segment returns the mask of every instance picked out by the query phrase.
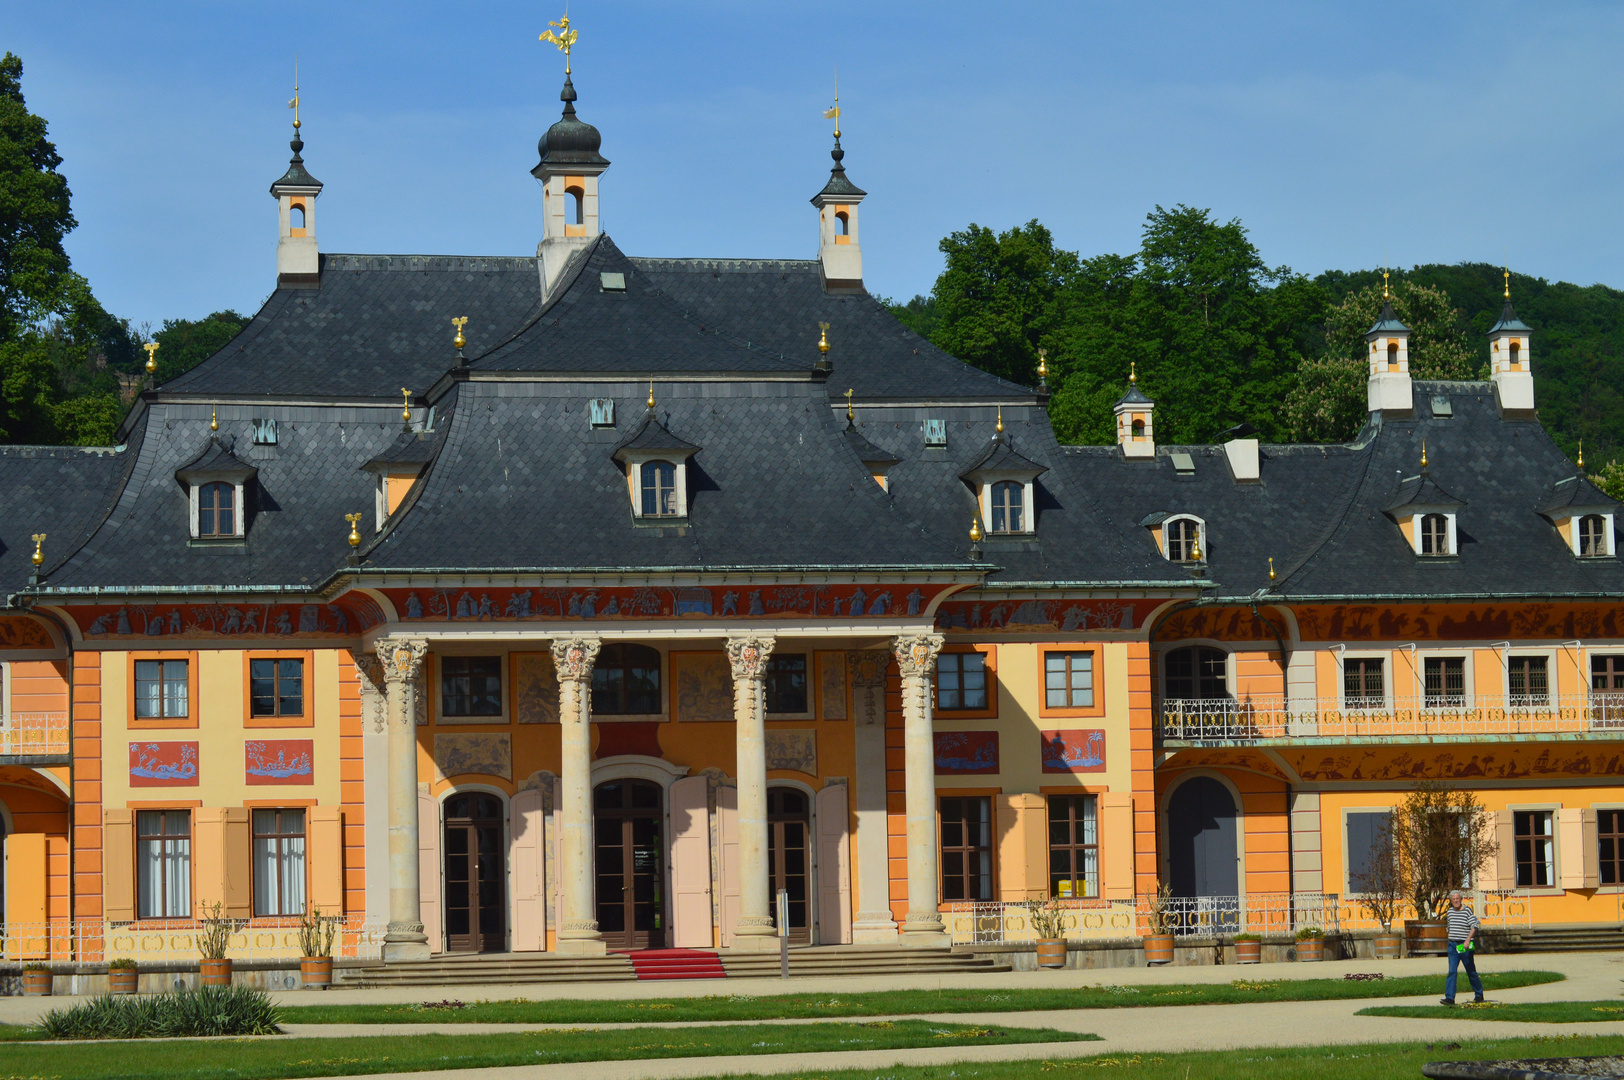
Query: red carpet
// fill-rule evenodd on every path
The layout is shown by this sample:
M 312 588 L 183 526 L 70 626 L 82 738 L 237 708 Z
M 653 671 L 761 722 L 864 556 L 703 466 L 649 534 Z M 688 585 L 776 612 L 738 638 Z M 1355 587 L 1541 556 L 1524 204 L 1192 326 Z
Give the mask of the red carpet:
M 638 980 L 662 980 L 725 978 L 726 974 L 717 954 L 711 951 L 680 949 L 628 951 L 624 955 L 631 959 Z

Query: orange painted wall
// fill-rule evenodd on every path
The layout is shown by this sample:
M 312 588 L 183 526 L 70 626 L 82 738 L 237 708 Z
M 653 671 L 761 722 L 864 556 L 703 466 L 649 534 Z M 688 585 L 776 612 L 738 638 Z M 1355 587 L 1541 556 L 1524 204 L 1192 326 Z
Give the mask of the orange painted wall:
M 1278 779 L 1239 769 L 1210 768 L 1200 771 L 1218 773 L 1238 790 L 1241 796 L 1239 834 L 1243 857 L 1244 887 L 1247 894 L 1290 892 L 1290 830 L 1287 785 Z M 1157 806 L 1165 806 L 1167 794 L 1194 770 L 1179 769 L 1157 774 Z
M 101 693 L 102 653 L 80 652 L 75 655 L 72 666 L 72 743 L 75 766 L 73 778 L 73 852 L 72 914 L 77 918 L 100 918 L 103 914 L 103 864 L 101 769 L 102 754 L 101 735 L 102 708 Z
M 352 658 L 347 652 L 339 651 L 338 674 L 340 744 L 339 760 L 344 858 L 344 908 L 346 912 L 365 913 L 365 892 L 366 874 L 364 832 L 366 824 L 364 798 L 363 722 L 359 677 Z
M 1154 894 L 1158 874 L 1157 802 L 1152 701 L 1152 675 L 1149 646 L 1147 642 L 1129 642 L 1127 646 L 1129 689 L 1131 787 L 1133 804 L 1135 889 L 1139 895 Z

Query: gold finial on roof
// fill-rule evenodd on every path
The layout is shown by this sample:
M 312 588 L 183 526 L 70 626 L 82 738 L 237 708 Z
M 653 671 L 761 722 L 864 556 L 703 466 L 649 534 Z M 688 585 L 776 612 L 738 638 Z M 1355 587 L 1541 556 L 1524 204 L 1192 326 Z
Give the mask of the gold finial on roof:
M 656 406 L 656 402 L 654 390 L 654 380 L 651 378 L 649 382 L 649 389 L 647 401 L 647 408 L 652 411 Z
M 403 403 L 402 418 L 404 423 L 409 425 L 411 419 L 410 398 L 411 393 L 408 389 L 403 387 L 401 391 L 403 395 Z
M 1047 356 L 1047 349 L 1041 347 L 1038 351 L 1039 362 L 1038 373 L 1041 379 L 1047 379 L 1047 374 L 1046 358 Z
M 148 356 L 145 367 L 146 372 L 150 375 L 154 373 L 156 369 L 155 353 L 160 348 L 160 343 L 154 341 L 143 344 L 143 348 L 147 351 Z
M 847 400 L 847 414 L 848 424 L 854 423 L 854 418 L 852 406 L 852 398 L 854 393 L 854 389 L 848 388 L 844 395 Z
M 833 119 L 835 123 L 834 135 L 835 139 L 840 139 L 839 118 L 841 114 L 841 110 L 838 104 L 838 67 L 835 71 L 835 86 L 834 103 L 832 107 L 824 111 L 822 115 L 824 119 Z
M 458 350 L 462 350 L 466 344 L 463 329 L 468 320 L 467 316 L 452 318 L 450 321 L 457 331 L 454 341 L 454 345 Z
M 1583 443 L 1581 438 L 1578 445 L 1577 467 L 1582 470 L 1584 468 L 1583 447 Z
M 1136 385 L 1137 381 L 1136 368 L 1136 362 L 1132 361 L 1130 363 L 1130 385 Z
M 44 560 L 42 552 L 42 544 L 47 535 L 46 533 L 32 534 L 32 539 L 36 546 L 31 558 L 31 562 L 36 568 L 42 565 Z
M 1002 414 L 1001 403 L 998 407 L 997 419 L 995 429 L 996 432 L 1001 435 L 1005 429 L 1002 420 Z
M 1426 442 L 1424 437 L 1422 441 L 1420 464 L 1424 470 L 1428 465 L 1428 458 L 1426 448 Z
M 820 339 L 817 346 L 820 354 L 826 354 L 830 348 L 827 337 L 827 331 L 830 325 L 829 323 L 820 321 L 818 325 L 820 329 Z
M 1198 527 L 1193 538 L 1190 556 L 1192 562 L 1203 562 L 1203 555 L 1200 545 L 1200 530 Z
M 578 31 L 570 30 L 570 18 L 566 12 L 559 21 L 549 21 L 549 26 L 555 28 L 543 32 L 539 37 L 540 41 L 555 45 L 566 57 L 566 75 L 572 74 L 570 58 L 572 49 L 578 38 Z
M 969 534 L 969 537 L 972 543 L 979 543 L 983 538 L 983 533 L 980 527 L 978 518 L 973 518 Z
M 1501 268 L 1505 270 L 1506 280 L 1506 299 L 1511 300 L 1511 267 L 1508 266 Z
M 293 126 L 296 131 L 301 127 L 301 122 L 299 116 L 299 110 L 301 101 L 299 90 L 298 63 L 296 57 L 295 72 L 295 91 L 294 96 L 288 103 L 288 107 L 296 112 L 293 122 Z
M 1390 299 L 1389 282 L 1389 272 L 1385 267 L 1383 273 L 1384 287 L 1383 294 L 1384 300 Z
M 211 417 L 210 428 L 211 432 L 217 432 L 219 429 L 219 425 L 217 417 L 217 411 L 211 409 Z
M 344 514 L 344 519 L 349 522 L 351 527 L 348 539 L 349 544 L 352 548 L 360 546 L 362 538 L 358 528 L 358 523 L 362 516 L 361 513 Z
M 1276 580 L 1276 572 L 1273 561 L 1272 556 L 1268 558 L 1269 568 L 1269 579 L 1272 581 Z

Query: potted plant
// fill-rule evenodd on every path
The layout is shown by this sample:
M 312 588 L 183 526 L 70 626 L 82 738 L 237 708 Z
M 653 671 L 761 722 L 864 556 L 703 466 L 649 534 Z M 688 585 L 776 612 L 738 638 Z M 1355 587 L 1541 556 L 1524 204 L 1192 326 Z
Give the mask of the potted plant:
M 323 917 L 318 906 L 300 918 L 299 938 L 302 952 L 300 964 L 302 986 L 307 989 L 326 989 L 331 985 L 332 973 L 332 951 L 336 933 L 335 919 Z
M 1498 850 L 1492 816 L 1473 794 L 1439 781 L 1419 782 L 1393 812 L 1391 830 L 1401 888 L 1418 916 L 1404 925 L 1410 955 L 1444 955 L 1447 950 L 1447 933 L 1442 916 L 1451 890 L 1468 888 L 1473 874 L 1495 857 Z
M 1171 908 L 1171 888 L 1158 880 L 1155 885 L 1155 894 L 1147 898 L 1147 910 L 1148 934 L 1144 940 L 1144 948 L 1147 965 L 1169 964 L 1174 960 L 1173 918 Z
M 1256 964 L 1261 962 L 1261 937 L 1257 933 L 1243 932 L 1233 936 L 1237 964 Z
M 53 980 L 50 964 L 42 961 L 25 964 L 23 968 L 23 983 L 25 996 L 51 996 Z
M 222 915 L 223 905 L 217 900 L 203 920 L 197 939 L 201 959 L 200 970 L 202 986 L 229 986 L 232 981 L 232 960 L 226 957 L 230 934 L 233 928 L 233 920 Z
M 1067 945 L 1064 935 L 1065 910 L 1057 898 L 1051 897 L 1042 901 L 1032 900 L 1025 902 L 1029 923 L 1036 939 L 1036 963 L 1039 968 L 1065 968 L 1067 960 Z
M 1323 929 L 1316 927 L 1305 927 L 1296 933 L 1296 959 L 1301 962 L 1318 962 L 1323 960 L 1325 935 Z
M 129 958 L 116 958 L 108 964 L 109 992 L 116 995 L 127 995 L 136 994 L 138 989 L 138 969 L 136 961 Z
M 1351 876 L 1350 882 L 1359 893 L 1357 902 L 1382 928 L 1374 939 L 1374 954 L 1376 958 L 1392 959 L 1401 958 L 1403 951 L 1403 936 L 1392 931 L 1392 924 L 1403 907 L 1405 890 L 1400 873 L 1400 866 L 1395 846 L 1392 814 L 1377 830 L 1365 869 Z

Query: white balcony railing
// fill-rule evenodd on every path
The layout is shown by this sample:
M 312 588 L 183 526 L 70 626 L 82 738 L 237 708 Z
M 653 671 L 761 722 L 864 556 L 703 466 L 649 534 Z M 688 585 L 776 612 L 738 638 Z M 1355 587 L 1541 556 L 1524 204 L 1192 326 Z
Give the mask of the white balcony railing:
M 42 960 L 98 964 L 125 957 L 141 963 L 195 963 L 199 958 L 198 946 L 203 927 L 195 920 L 144 920 L 134 923 L 114 923 L 99 918 L 31 923 L 0 923 L 0 964 Z M 301 952 L 297 919 L 262 919 L 236 922 L 228 940 L 227 957 L 236 960 L 298 960 Z M 362 913 L 328 919 L 335 925 L 334 956 L 340 959 L 379 959 L 386 925 L 383 921 L 368 922 Z
M 0 720 L 0 756 L 64 756 L 70 752 L 70 728 L 67 713 L 14 713 Z
M 1157 705 L 1157 733 L 1164 740 L 1204 743 L 1219 743 L 1266 739 L 1319 738 L 1395 740 L 1444 736 L 1484 736 L 1605 733 L 1615 737 L 1624 735 L 1624 692 L 1598 692 L 1573 695 L 1531 695 L 1522 700 L 1469 703 L 1461 698 L 1315 699 L 1257 696 L 1234 699 L 1167 699 Z

